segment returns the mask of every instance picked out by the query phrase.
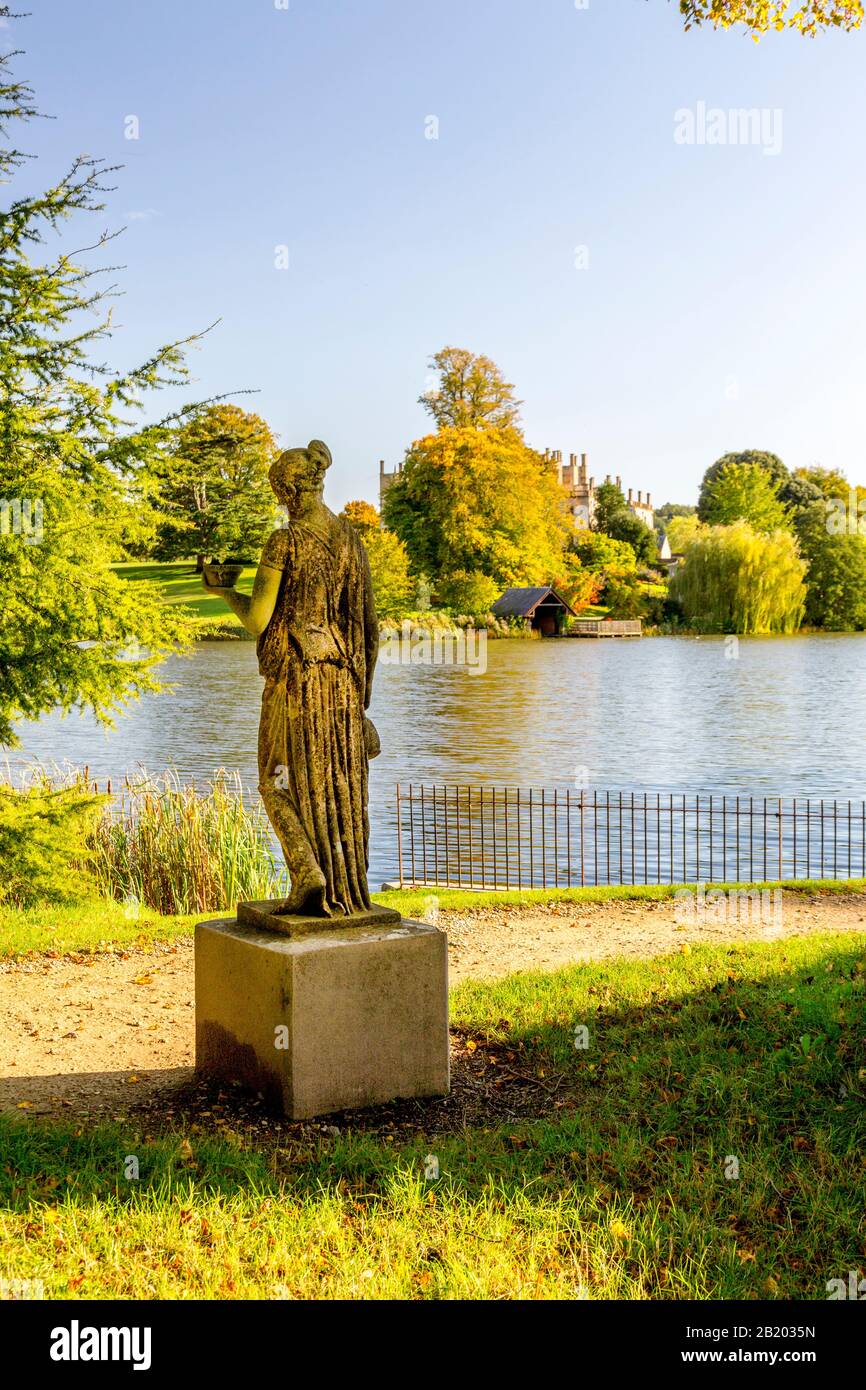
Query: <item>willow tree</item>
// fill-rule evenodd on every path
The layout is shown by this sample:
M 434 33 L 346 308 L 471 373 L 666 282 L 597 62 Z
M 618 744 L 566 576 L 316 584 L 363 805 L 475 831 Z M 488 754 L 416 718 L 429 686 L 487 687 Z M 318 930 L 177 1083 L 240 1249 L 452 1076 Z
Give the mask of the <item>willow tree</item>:
M 130 697 L 155 686 L 152 665 L 184 636 L 184 623 L 149 586 L 127 583 L 111 568 L 123 539 L 135 534 L 142 520 L 134 483 L 137 469 L 167 440 L 168 424 L 142 427 L 134 414 L 150 391 L 187 380 L 182 343 L 165 346 L 132 370 L 116 370 L 103 359 L 112 324 L 104 303 L 112 287 L 101 288 L 100 267 L 91 263 L 111 239 L 106 233 L 80 253 L 44 249 L 76 214 L 101 212 L 111 170 L 100 162 L 77 157 L 59 180 L 42 192 L 31 192 L 32 182 L 0 212 L 0 744 L 15 744 L 15 723 L 55 709 L 87 708 L 103 720 Z M 38 115 L 31 88 L 11 74 L 9 54 L 0 58 L 0 181 L 9 184 L 28 159 L 7 132 Z M 8 6 L 0 6 L 0 19 L 12 19 Z
M 806 600 L 805 561 L 801 558 L 794 535 L 781 529 L 769 534 L 757 533 L 746 521 L 739 521 L 731 526 L 704 527 L 685 544 L 684 557 L 671 582 L 671 597 L 681 605 L 686 622 L 700 631 L 750 634 L 793 633 L 802 623 Z

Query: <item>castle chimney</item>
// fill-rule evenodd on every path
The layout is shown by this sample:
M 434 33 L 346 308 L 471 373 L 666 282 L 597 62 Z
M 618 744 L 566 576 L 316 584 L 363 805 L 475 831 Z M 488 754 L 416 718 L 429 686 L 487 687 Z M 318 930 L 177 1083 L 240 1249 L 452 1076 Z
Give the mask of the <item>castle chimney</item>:
M 591 476 L 589 479 L 589 484 L 588 484 L 590 492 L 593 492 L 595 488 L 595 478 Z
M 633 502 L 633 488 L 630 487 L 628 491 L 628 504 L 631 506 Z
M 638 506 L 643 506 L 642 499 L 642 491 L 638 489 L 637 500 Z
M 379 470 L 380 480 L 384 477 L 385 473 L 385 461 L 382 459 L 380 459 L 379 464 Z
M 581 483 L 585 484 L 587 479 L 587 462 L 586 464 L 587 457 L 586 453 L 581 453 L 580 472 L 579 474 Z
M 612 483 L 611 482 L 611 475 L 607 474 L 605 478 L 605 482 L 608 484 Z
M 652 508 L 650 493 L 647 491 L 647 500 L 646 502 L 647 508 L 651 510 Z
M 618 474 L 616 477 L 616 485 L 621 492 L 622 488 L 621 477 Z

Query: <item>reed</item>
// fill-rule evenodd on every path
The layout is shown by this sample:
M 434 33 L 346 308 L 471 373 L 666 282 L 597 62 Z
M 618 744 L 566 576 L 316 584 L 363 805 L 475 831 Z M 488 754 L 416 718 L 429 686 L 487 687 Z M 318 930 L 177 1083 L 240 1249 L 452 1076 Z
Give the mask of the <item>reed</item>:
M 220 769 L 205 790 L 183 782 L 171 771 L 155 778 L 144 773 L 126 780 L 93 833 L 90 871 L 103 895 L 136 903 L 169 915 L 234 909 L 239 899 L 263 899 L 286 894 L 285 874 L 277 865 L 266 818 L 260 808 L 250 809 L 244 803 L 240 774 Z

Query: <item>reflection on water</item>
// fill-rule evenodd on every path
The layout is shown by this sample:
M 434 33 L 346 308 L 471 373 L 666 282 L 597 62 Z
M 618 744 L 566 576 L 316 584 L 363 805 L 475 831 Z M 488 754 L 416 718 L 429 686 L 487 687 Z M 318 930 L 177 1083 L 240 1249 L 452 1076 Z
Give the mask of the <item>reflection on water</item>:
M 462 668 L 383 665 L 377 670 L 372 716 L 382 736 L 383 754 L 371 766 L 371 880 L 374 885 L 396 873 L 395 782 L 574 786 L 576 776 L 590 789 L 861 798 L 866 792 L 866 635 L 823 635 L 781 639 L 740 639 L 736 660 L 722 639 L 661 638 L 637 640 L 490 641 L 486 674 L 471 674 Z M 239 769 L 246 786 L 256 788 L 256 735 L 261 685 L 252 643 L 200 643 L 191 657 L 171 660 L 163 669 L 173 692 L 145 698 L 107 734 L 88 716 L 50 717 L 21 729 L 25 749 L 11 758 L 13 765 L 34 758 L 88 764 L 94 777 L 119 779 L 126 769 L 176 767 L 181 775 L 204 783 L 220 765 Z

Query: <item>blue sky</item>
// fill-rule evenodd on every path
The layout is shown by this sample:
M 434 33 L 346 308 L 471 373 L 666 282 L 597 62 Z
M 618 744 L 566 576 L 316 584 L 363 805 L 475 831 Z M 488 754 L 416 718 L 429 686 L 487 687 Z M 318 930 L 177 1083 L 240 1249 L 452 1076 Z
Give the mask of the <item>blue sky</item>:
M 130 364 L 162 342 L 222 320 L 193 357 L 196 397 L 246 387 L 260 393 L 238 402 L 263 414 L 286 445 L 324 437 L 334 450 L 328 502 L 376 496 L 377 460 L 395 461 L 427 425 L 416 398 L 427 384 L 428 356 L 447 343 L 489 354 L 517 386 L 529 443 L 589 453 L 590 472 L 651 490 L 654 500 L 694 500 L 703 469 L 726 449 L 774 449 L 792 467 L 821 462 L 866 481 L 861 459 L 866 425 L 863 132 L 866 127 L 863 35 L 830 34 L 811 41 L 783 33 L 756 44 L 742 34 L 684 31 L 674 0 L 504 0 L 292 0 L 281 10 L 270 0 L 30 1 L 31 17 L 13 26 L 19 73 L 35 83 L 40 106 L 57 119 L 31 126 L 22 143 L 41 157 L 25 178 L 36 186 L 60 175 L 72 154 L 85 152 L 124 164 L 100 225 L 129 225 L 111 258 L 125 263 L 113 356 Z M 676 143 L 676 111 L 709 108 L 781 111 L 781 146 Z M 139 119 L 139 139 L 124 138 L 130 115 Z M 279 246 L 288 246 L 288 270 L 274 266 Z M 426 139 L 431 115 L 438 119 L 438 139 Z

